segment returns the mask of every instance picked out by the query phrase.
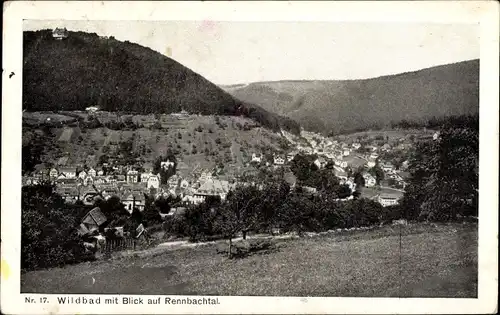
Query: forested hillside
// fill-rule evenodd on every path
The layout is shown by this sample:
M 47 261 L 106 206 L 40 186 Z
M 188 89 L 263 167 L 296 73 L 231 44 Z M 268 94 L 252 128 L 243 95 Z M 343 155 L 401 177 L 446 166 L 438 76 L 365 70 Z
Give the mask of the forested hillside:
M 257 104 L 272 112 L 289 117 L 300 123 L 304 128 L 320 132 L 346 132 L 371 128 L 380 128 L 401 120 L 420 121 L 447 116 L 474 114 L 479 111 L 479 60 L 472 60 L 417 71 L 363 80 L 316 81 L 292 81 L 258 82 L 243 86 L 228 86 L 223 88 L 239 99 Z
M 141 114 L 178 112 L 183 109 L 193 114 L 241 115 L 254 119 L 266 127 L 276 130 L 280 127 L 298 133 L 298 124 L 290 120 L 269 112 L 255 105 L 237 100 L 201 76 L 173 60 L 148 48 L 129 42 L 122 42 L 112 38 L 99 37 L 96 33 L 70 32 L 65 40 L 54 40 L 50 30 L 24 32 L 23 109 L 30 110 L 81 110 L 91 106 L 98 106 L 103 110 L 141 113 Z

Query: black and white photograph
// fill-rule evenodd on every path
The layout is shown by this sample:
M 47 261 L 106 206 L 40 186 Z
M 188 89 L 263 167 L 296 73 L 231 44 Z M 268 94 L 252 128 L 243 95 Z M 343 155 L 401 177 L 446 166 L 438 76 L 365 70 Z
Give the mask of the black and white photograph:
M 22 24 L 22 72 L 4 69 L 4 79 L 11 77 L 23 82 L 19 108 L 22 113 L 20 153 L 21 182 L 19 203 L 17 214 L 20 218 L 19 271 L 19 294 L 56 294 L 58 304 L 157 304 L 140 296 L 170 296 L 192 296 L 194 302 L 217 306 L 223 296 L 258 297 L 422 298 L 478 299 L 479 256 L 480 197 L 479 180 L 481 28 L 479 23 L 412 21 L 290 21 L 74 19 L 23 19 Z M 498 119 L 489 132 L 496 130 L 494 148 L 498 149 Z M 482 209 L 481 215 L 497 209 Z

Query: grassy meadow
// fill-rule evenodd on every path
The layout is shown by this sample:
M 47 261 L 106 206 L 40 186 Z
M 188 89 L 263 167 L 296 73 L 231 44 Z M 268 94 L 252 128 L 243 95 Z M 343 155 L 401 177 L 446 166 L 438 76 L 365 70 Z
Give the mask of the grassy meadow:
M 256 254 L 240 259 L 229 259 L 215 251 L 226 244 L 217 244 L 172 250 L 155 248 L 150 251 L 124 257 L 25 273 L 21 274 L 21 292 L 26 293 L 56 293 L 79 294 L 89 293 L 219 295 L 317 296 L 406 297 L 477 297 L 477 223 L 454 224 L 419 224 L 403 226 L 386 226 L 364 231 L 343 231 L 326 235 L 277 241 L 275 250 L 267 253 Z

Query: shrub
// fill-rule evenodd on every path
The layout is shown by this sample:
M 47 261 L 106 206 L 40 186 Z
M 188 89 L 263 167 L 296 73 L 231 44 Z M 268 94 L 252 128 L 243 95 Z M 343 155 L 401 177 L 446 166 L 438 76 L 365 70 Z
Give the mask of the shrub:
M 166 216 L 163 225 L 163 231 L 167 234 L 169 235 L 181 237 L 188 236 L 188 228 L 186 218 L 185 216 L 178 216 L 176 215 L 172 216 Z
M 21 260 L 21 268 L 29 270 L 59 266 L 70 263 L 77 263 L 83 261 L 95 259 L 94 254 L 85 250 L 82 239 L 77 234 L 75 228 L 79 222 L 79 220 L 88 209 L 82 206 L 71 206 L 65 205 L 61 197 L 55 193 L 52 185 L 44 183 L 39 185 L 31 186 L 26 186 L 22 188 L 22 205 L 21 209 L 22 213 Z

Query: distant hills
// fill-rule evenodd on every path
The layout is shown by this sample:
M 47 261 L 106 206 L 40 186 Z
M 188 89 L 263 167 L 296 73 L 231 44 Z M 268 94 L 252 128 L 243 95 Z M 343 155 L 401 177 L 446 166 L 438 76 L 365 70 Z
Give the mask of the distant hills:
M 362 80 L 295 81 L 258 82 L 245 85 L 237 85 L 221 87 L 240 100 L 257 104 L 270 111 L 291 118 L 299 123 L 306 129 L 322 132 L 345 132 L 383 126 L 403 120 L 419 121 L 435 117 L 479 113 L 479 59 L 434 67 L 417 71 Z
M 169 58 L 148 48 L 127 41 L 122 42 L 112 38 L 99 37 L 96 33 L 69 32 L 67 38 L 60 40 L 53 39 L 51 30 L 24 32 L 23 62 L 23 108 L 29 111 L 64 110 L 81 110 L 91 106 L 99 106 L 102 110 L 128 112 L 141 114 L 178 112 L 183 109 L 191 113 L 207 115 L 218 115 L 243 116 L 251 118 L 268 128 L 275 130 L 282 128 L 289 131 L 299 132 L 299 125 L 294 121 L 270 112 L 248 102 L 235 99 L 230 95 L 198 74 Z

